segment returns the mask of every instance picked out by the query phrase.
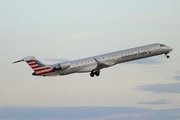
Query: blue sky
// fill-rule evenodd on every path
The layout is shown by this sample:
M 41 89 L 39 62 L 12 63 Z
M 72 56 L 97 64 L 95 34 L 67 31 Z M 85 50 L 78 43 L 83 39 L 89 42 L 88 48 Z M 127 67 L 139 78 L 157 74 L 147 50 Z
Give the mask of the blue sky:
M 8 117 L 13 110 L 21 112 L 26 108 L 26 114 L 34 119 L 41 117 L 34 112 L 28 112 L 34 109 L 42 109 L 46 111 L 39 114 L 49 114 L 54 117 L 48 110 L 57 108 L 63 110 L 69 108 L 66 114 L 69 114 L 77 108 L 82 107 L 81 110 L 92 107 L 112 109 L 112 114 L 105 114 L 108 112 L 100 111 L 97 119 L 117 119 L 112 117 L 102 118 L 104 116 L 122 116 L 130 115 L 129 119 L 136 119 L 136 113 L 143 114 L 150 110 L 150 114 L 146 115 L 146 119 L 165 119 L 161 114 L 165 114 L 174 120 L 180 119 L 180 114 L 176 113 L 180 108 L 180 71 L 179 64 L 180 58 L 179 54 L 180 34 L 180 2 L 176 0 L 122 0 L 79 0 L 75 1 L 71 0 L 55 0 L 51 1 L 45 0 L 24 0 L 1 0 L 0 3 L 0 50 L 1 60 L 0 69 L 1 73 L 0 80 L 0 119 L 23 119 L 23 116 L 18 113 L 10 118 Z M 51 64 L 58 62 L 57 59 L 62 59 L 73 60 L 96 55 L 144 45 L 152 43 L 162 43 L 172 47 L 174 50 L 170 55 L 171 59 L 166 59 L 164 55 L 132 62 L 120 64 L 110 68 L 101 70 L 101 76 L 91 78 L 88 73 L 54 77 L 36 77 L 31 75 L 32 71 L 26 63 L 12 64 L 12 62 L 30 55 L 36 56 L 41 62 Z M 123 115 L 114 108 L 125 108 L 128 110 Z M 97 117 L 93 114 L 86 113 L 89 119 Z M 133 107 L 138 112 L 129 113 Z M 68 116 L 67 119 L 73 119 L 73 116 Z M 84 118 L 79 115 L 75 119 Z M 64 117 L 59 115 L 57 119 Z M 49 61 L 53 59 L 56 61 Z M 177 117 L 172 117 L 174 115 Z

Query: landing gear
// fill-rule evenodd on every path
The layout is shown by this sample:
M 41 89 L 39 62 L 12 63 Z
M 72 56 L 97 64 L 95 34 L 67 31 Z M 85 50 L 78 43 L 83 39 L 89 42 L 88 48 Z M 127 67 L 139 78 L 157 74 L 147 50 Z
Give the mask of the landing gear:
M 95 76 L 93 75 L 99 76 L 100 75 L 100 71 L 91 71 L 90 76 L 93 77 Z
M 93 70 L 90 74 L 91 77 L 94 77 L 94 73 Z
M 168 59 L 169 58 L 171 57 L 167 54 L 169 53 L 165 53 L 165 55 Z
M 98 72 L 97 70 L 95 73 L 96 76 L 99 76 L 100 74 L 99 70 Z

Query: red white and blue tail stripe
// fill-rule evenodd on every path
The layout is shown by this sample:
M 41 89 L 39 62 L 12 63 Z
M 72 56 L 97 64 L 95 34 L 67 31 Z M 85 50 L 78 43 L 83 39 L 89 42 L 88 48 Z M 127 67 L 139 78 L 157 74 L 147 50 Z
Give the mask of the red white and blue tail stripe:
M 40 62 L 39 60 L 35 59 L 35 57 L 33 56 L 30 56 L 26 57 L 23 59 L 12 63 L 15 63 L 23 61 L 27 62 L 27 64 L 34 70 L 34 74 L 33 72 L 32 75 L 41 76 L 46 76 L 55 72 L 50 66 L 51 65 L 46 65 Z
M 54 72 L 54 70 L 53 70 L 48 66 L 45 65 L 38 60 L 37 59 L 33 59 L 35 60 L 26 61 L 29 65 L 34 71 L 35 72 L 34 75 L 40 75 L 44 76 L 50 73 Z

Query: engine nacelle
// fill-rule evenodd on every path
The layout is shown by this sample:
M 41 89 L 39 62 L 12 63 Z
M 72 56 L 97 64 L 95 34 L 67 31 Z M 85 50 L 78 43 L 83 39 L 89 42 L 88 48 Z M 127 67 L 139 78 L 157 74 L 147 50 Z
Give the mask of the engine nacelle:
M 56 64 L 54 68 L 52 69 L 57 70 L 62 70 L 66 69 L 70 67 L 70 63 L 68 62 L 64 62 L 66 63 L 62 63 Z

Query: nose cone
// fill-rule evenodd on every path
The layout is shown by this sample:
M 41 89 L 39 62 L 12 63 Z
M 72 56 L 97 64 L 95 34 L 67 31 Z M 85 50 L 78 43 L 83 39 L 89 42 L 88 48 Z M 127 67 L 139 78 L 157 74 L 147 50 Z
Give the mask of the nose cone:
M 173 49 L 171 47 L 167 47 L 167 48 L 170 53 Z

